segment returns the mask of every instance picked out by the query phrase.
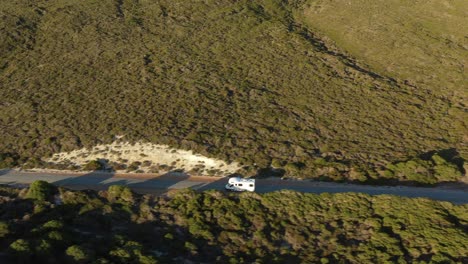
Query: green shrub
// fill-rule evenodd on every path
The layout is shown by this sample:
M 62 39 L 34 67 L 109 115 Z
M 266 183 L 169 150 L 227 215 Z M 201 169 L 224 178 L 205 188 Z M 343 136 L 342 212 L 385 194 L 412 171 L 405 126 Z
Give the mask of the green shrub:
M 387 166 L 387 170 L 383 172 L 385 177 L 393 177 L 400 179 L 422 183 L 430 184 L 434 184 L 438 182 L 449 181 L 457 181 L 462 177 L 462 173 L 456 164 L 454 164 L 446 160 L 437 154 L 433 154 L 429 160 L 425 160 L 418 158 L 414 158 L 407 161 L 395 163 Z
M 56 242 L 63 242 L 65 238 L 64 237 L 64 233 L 59 231 L 54 231 L 56 230 L 52 231 L 47 234 L 47 238 Z
M 127 169 L 127 165 L 123 163 L 113 162 L 111 163 L 110 164 L 111 168 L 115 171 L 119 170 L 123 170 Z
M 35 249 L 36 254 L 45 255 L 47 256 L 48 255 L 52 254 L 54 248 L 52 244 L 49 240 L 44 239 L 40 239 L 36 244 Z
M 272 158 L 271 167 L 275 168 L 279 168 L 283 167 L 284 163 L 284 162 L 278 159 L 273 159 Z
M 0 169 L 14 167 L 18 165 L 18 161 L 19 157 L 17 154 L 7 153 L 0 153 Z
M 45 181 L 40 180 L 38 181 L 34 181 L 29 187 L 28 191 L 26 195 L 27 198 L 33 199 L 41 201 L 47 201 L 52 199 L 53 195 L 57 193 L 57 188 L 53 185 Z
M 29 255 L 32 253 L 31 250 L 30 243 L 27 241 L 23 239 L 19 239 L 10 244 L 9 248 L 16 254 L 19 255 Z
M 439 182 L 446 181 L 458 181 L 463 176 L 462 173 L 458 167 L 454 164 L 449 162 L 440 156 L 436 154 L 434 154 L 431 158 L 435 164 L 434 169 L 435 176 Z
M 94 171 L 103 169 L 103 165 L 97 160 L 91 160 L 93 161 L 89 161 L 83 168 L 83 170 L 90 171 Z
M 134 201 L 134 197 L 133 193 L 129 187 L 117 185 L 113 185 L 108 187 L 107 197 L 109 201 L 118 201 L 126 203 L 133 203 Z
M 285 172 L 286 170 L 287 175 L 296 176 L 298 176 L 299 175 L 301 171 L 304 166 L 305 165 L 301 163 L 291 162 L 289 163 L 287 163 L 284 167 Z
M 3 238 L 9 234 L 10 232 L 8 223 L 3 221 L 0 221 L 0 239 Z
M 134 171 L 138 170 L 141 164 L 141 162 L 135 161 L 136 162 L 132 162 L 129 166 L 128 165 L 127 172 Z
M 142 251 L 144 247 L 140 243 L 133 241 L 125 241 L 122 237 L 119 244 L 123 246 L 112 249 L 108 254 L 116 261 L 122 263 L 130 263 L 128 262 L 136 263 L 149 264 L 153 264 L 157 263 L 156 259 L 152 256 L 145 255 Z
M 73 246 L 68 247 L 65 252 L 67 256 L 71 259 L 73 263 L 84 263 L 92 259 L 88 249 L 85 248 L 81 246 L 77 245 L 73 245 Z
M 198 249 L 196 245 L 188 241 L 186 241 L 184 246 L 187 250 L 192 252 L 196 252 Z
M 422 160 L 418 158 L 415 158 L 408 161 L 396 163 L 387 167 L 400 179 L 418 182 L 423 183 L 432 184 L 437 182 L 437 180 L 431 172 L 430 170 L 431 166 L 431 162 Z
M 44 229 L 60 229 L 64 227 L 64 223 L 58 220 L 52 220 L 43 224 L 42 227 Z

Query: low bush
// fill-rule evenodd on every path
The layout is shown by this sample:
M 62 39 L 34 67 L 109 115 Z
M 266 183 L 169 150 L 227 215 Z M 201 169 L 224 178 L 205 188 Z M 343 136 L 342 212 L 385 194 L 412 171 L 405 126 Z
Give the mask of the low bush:
M 83 170 L 87 171 L 91 171 L 102 170 L 103 168 L 103 164 L 97 160 L 92 160 L 88 162 L 88 163 L 84 165 Z
M 26 195 L 27 198 L 34 199 L 40 201 L 48 201 L 52 199 L 53 197 L 57 192 L 57 188 L 53 185 L 47 182 L 40 180 L 34 182 L 30 184 L 30 186 Z

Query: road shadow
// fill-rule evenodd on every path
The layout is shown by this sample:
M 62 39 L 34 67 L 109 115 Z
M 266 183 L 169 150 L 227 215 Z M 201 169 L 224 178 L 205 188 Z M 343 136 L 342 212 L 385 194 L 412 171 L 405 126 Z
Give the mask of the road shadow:
M 107 190 L 109 186 L 116 185 L 127 186 L 135 192 L 143 194 L 150 194 L 161 195 L 175 189 L 183 189 L 190 188 L 198 191 L 202 191 L 214 189 L 223 191 L 228 179 L 225 177 L 195 177 L 181 170 L 172 170 L 160 175 L 138 174 L 118 174 L 114 171 L 109 171 L 98 170 L 87 173 L 79 174 L 70 174 L 50 173 L 41 172 L 36 174 L 30 173 L 18 174 L 18 178 L 12 174 L 12 179 L 23 179 L 17 181 L 24 181 L 27 185 L 36 180 L 43 180 L 60 187 L 76 190 Z M 11 174 L 12 170 L 0 170 L 0 176 L 3 175 Z M 4 184 L 16 184 L 16 181 L 12 181 Z
M 164 194 L 173 189 L 183 189 L 187 188 L 198 189 L 204 186 L 205 183 L 190 180 L 190 175 L 180 170 L 174 170 L 149 178 L 146 174 L 119 175 L 114 172 L 95 171 L 84 175 L 69 177 L 65 179 L 52 182 L 55 185 L 77 190 L 84 190 L 88 189 L 93 190 L 107 190 L 109 186 L 116 185 L 126 186 L 136 193 L 145 194 L 152 194 L 159 195 Z M 213 187 L 207 187 L 211 189 Z
M 146 193 L 151 194 L 164 195 L 171 191 L 185 189 L 189 188 L 198 191 L 203 191 L 215 189 L 220 191 L 224 190 L 224 187 L 228 180 L 228 177 L 214 177 L 210 178 L 206 177 L 205 179 L 201 178 L 197 179 L 191 178 L 193 176 L 183 171 L 178 170 L 174 170 L 153 178 L 133 183 L 129 183 L 128 186 L 134 191 L 140 193 Z
M 67 178 L 55 181 L 49 181 L 55 185 L 68 188 L 76 190 L 84 190 L 88 189 L 93 190 L 103 190 L 107 189 L 110 185 L 125 185 L 126 181 L 123 179 L 115 178 L 115 173 L 107 171 L 94 171 L 83 175 L 67 177 Z
M 195 182 L 192 186 L 188 180 L 191 176 L 185 172 L 178 170 L 172 170 L 161 175 L 153 177 L 153 178 L 137 180 L 127 183 L 126 185 L 136 192 L 141 193 L 158 194 L 165 193 L 171 189 L 180 189 L 193 187 L 197 185 Z M 138 174 L 134 175 L 138 177 Z
M 5 175 L 11 172 L 13 170 L 9 169 L 0 169 L 0 176 Z
M 188 189 L 192 189 L 196 191 L 202 191 L 213 190 L 224 191 L 229 177 L 209 177 L 209 176 L 197 178 L 191 178 L 194 176 L 179 170 L 173 170 L 159 176 L 149 179 L 133 182 L 126 184 L 129 187 L 134 191 L 138 193 L 146 194 L 165 195 L 169 192 L 176 190 Z

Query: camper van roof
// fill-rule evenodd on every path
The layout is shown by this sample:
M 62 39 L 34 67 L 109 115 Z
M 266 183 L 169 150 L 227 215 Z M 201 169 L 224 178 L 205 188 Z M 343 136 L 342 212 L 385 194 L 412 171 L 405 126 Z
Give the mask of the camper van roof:
M 230 179 L 233 179 L 239 182 L 255 182 L 255 179 L 248 179 L 237 177 L 235 177 Z

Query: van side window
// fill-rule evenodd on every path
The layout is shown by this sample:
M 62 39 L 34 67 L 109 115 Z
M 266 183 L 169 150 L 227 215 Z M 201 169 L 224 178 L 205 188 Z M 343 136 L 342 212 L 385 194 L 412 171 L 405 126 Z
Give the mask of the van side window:
M 248 185 L 251 187 L 253 187 L 253 184 Z
M 240 187 L 244 185 L 240 184 L 238 184 L 239 187 L 240 185 Z

